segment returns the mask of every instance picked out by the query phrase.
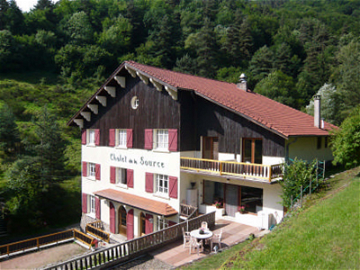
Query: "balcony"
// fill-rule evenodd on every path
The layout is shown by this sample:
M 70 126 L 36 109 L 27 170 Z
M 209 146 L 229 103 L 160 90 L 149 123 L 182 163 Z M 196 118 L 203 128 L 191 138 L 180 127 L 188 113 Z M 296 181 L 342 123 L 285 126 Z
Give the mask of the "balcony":
M 229 161 L 223 161 L 207 159 L 191 158 L 185 157 L 181 157 L 181 161 L 180 166 L 181 170 L 188 172 L 194 172 L 212 175 L 230 176 L 246 180 L 266 182 L 272 183 L 277 181 L 281 179 L 283 175 L 283 164 L 270 165 L 266 165 L 250 163 L 245 163 Z

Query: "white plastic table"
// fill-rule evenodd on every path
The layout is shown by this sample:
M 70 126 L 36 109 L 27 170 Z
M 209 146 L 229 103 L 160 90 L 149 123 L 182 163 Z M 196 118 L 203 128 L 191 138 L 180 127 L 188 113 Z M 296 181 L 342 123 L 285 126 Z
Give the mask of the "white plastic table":
M 209 231 L 211 230 L 206 230 L 205 229 L 204 234 L 200 234 L 199 231 L 199 229 L 195 229 L 197 230 L 194 230 L 190 232 L 190 236 L 197 238 L 197 239 L 202 240 L 210 238 L 213 236 L 213 232 Z

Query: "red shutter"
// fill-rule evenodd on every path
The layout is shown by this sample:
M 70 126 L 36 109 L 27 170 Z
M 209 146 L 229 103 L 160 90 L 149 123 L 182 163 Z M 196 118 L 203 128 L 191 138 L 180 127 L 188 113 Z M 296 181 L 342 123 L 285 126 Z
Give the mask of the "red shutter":
M 100 164 L 95 164 L 95 176 L 96 180 L 101 180 L 101 168 Z
M 82 162 L 82 176 L 86 177 L 87 175 L 87 162 Z
M 151 129 L 145 129 L 145 143 L 144 148 L 147 149 L 152 149 L 153 147 L 153 130 Z
M 83 193 L 82 194 L 82 211 L 83 213 L 87 213 L 87 194 Z
M 134 170 L 130 169 L 127 169 L 127 176 L 126 174 L 127 180 L 127 185 L 128 187 L 133 188 L 134 186 Z
M 113 146 L 111 147 L 115 146 L 115 129 L 110 129 L 109 132 L 109 146 Z
M 95 198 L 95 205 L 96 215 L 96 219 L 100 219 L 100 199 L 96 197 Z
M 95 131 L 95 145 L 98 146 L 100 145 L 100 131 L 101 130 L 97 129 Z
M 147 214 L 146 215 L 145 230 L 145 234 L 149 234 L 153 232 L 153 223 L 150 222 L 150 219 L 153 219 L 153 215 Z
M 169 176 L 169 196 L 172 198 L 177 198 L 178 196 L 178 181 L 177 177 L 175 177 Z
M 171 151 L 176 152 L 177 150 L 178 138 L 177 129 L 170 129 L 168 130 L 169 140 L 169 151 Z
M 127 148 L 132 148 L 133 146 L 133 130 L 131 129 L 127 129 Z
M 134 238 L 134 210 L 132 209 L 128 211 L 127 216 L 126 225 L 127 223 L 127 240 L 130 240 Z
M 115 184 L 116 182 L 116 167 L 112 167 L 111 165 L 110 170 L 110 183 Z
M 85 145 L 86 144 L 86 140 L 87 134 L 86 129 L 82 129 L 82 135 L 81 136 L 82 140 L 82 144 Z
M 153 193 L 153 174 L 151 173 L 146 173 L 146 180 L 145 187 L 145 191 L 149 193 Z
M 115 220 L 115 208 L 112 202 L 110 202 L 110 232 L 115 234 L 116 232 L 115 227 L 116 229 Z

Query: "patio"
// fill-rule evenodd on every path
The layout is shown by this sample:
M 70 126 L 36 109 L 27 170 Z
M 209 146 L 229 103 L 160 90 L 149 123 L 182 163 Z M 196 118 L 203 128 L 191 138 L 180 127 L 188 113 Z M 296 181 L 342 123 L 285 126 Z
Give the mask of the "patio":
M 170 244 L 165 246 L 161 248 L 149 253 L 153 257 L 165 263 L 174 267 L 178 267 L 189 263 L 193 261 L 198 259 L 203 258 L 210 254 L 209 251 L 201 252 L 198 256 L 195 250 L 190 256 L 189 251 L 189 247 L 183 248 L 183 241 L 182 239 Z M 215 222 L 215 227 L 212 231 L 215 233 L 220 233 L 221 228 L 223 230 L 221 244 L 222 242 L 222 249 L 232 246 L 243 241 L 251 234 L 256 235 L 260 233 L 257 228 L 234 222 L 228 220 L 222 219 Z

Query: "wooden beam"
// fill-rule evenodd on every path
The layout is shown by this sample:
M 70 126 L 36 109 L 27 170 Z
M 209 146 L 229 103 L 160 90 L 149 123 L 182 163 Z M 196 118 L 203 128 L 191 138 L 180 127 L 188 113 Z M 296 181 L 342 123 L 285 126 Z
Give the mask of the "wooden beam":
M 115 76 L 114 78 L 122 88 L 125 88 L 126 86 L 126 78 L 122 76 Z
M 156 81 L 151 78 L 150 77 L 150 81 L 155 87 L 158 91 L 162 91 L 162 87 L 163 88 L 162 84 Z
M 147 85 L 149 81 L 149 78 L 142 74 L 137 71 L 136 73 L 143 82 Z
M 91 121 L 91 113 L 89 112 L 85 112 L 83 111 L 79 113 L 89 122 Z
M 83 119 L 74 119 L 74 121 L 80 128 L 81 130 L 84 126 L 84 122 Z
M 87 106 L 93 113 L 97 115 L 98 113 L 98 105 L 92 104 L 88 104 Z
M 116 97 L 116 87 L 112 86 L 105 86 L 104 89 L 109 93 L 111 97 Z
M 178 96 L 178 95 L 177 91 L 176 91 L 172 89 L 167 86 L 165 86 L 165 89 L 169 94 L 171 96 L 173 100 L 177 100 Z
M 130 74 L 133 78 L 136 78 L 136 71 L 130 68 L 128 67 L 130 66 L 125 65 L 125 68 Z
M 96 96 L 96 98 L 100 103 L 102 106 L 106 107 L 107 105 L 107 100 L 105 96 Z

